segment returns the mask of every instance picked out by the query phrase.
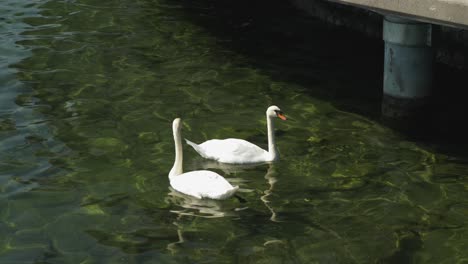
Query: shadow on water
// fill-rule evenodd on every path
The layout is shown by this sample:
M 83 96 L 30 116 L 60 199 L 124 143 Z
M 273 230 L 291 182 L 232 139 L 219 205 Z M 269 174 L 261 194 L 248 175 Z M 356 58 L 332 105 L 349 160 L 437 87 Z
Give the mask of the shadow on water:
M 278 81 L 295 83 L 305 88 L 304 93 L 330 102 L 339 109 L 363 115 L 376 121 L 382 122 L 380 114 L 382 93 L 384 44 L 382 40 L 370 38 L 362 34 L 338 27 L 328 25 L 309 16 L 286 1 L 225 1 L 203 0 L 194 2 L 181 0 L 187 14 L 194 22 L 207 30 L 218 39 L 218 43 L 245 57 L 249 65 L 253 65 L 263 73 Z M 423 126 L 403 127 L 394 127 L 410 139 L 432 144 L 434 148 L 446 152 L 455 152 L 459 155 L 466 155 L 459 146 L 461 143 L 468 144 L 463 120 L 468 112 L 468 106 L 463 102 L 467 95 L 465 89 L 459 89 L 464 72 L 450 68 L 436 63 L 434 79 L 436 101 L 428 113 Z
M 383 45 L 380 40 L 370 39 L 362 35 L 325 24 L 307 15 L 285 1 L 218 1 L 204 0 L 195 2 L 182 1 L 187 8 L 187 12 L 194 22 L 202 26 L 218 38 L 218 43 L 225 46 L 239 54 L 247 57 L 248 64 L 253 65 L 264 73 L 276 80 L 295 83 L 307 88 L 304 92 L 318 98 L 332 101 L 335 105 L 341 109 L 367 115 L 371 117 L 379 118 L 381 90 L 374 87 L 380 87 L 382 82 L 383 50 Z

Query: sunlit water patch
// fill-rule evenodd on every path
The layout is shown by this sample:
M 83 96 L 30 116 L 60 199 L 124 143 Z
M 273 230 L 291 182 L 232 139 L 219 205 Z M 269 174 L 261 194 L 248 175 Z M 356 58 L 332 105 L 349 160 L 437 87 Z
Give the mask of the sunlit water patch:
M 16 263 L 256 263 L 454 263 L 467 259 L 467 162 L 461 158 L 443 155 L 404 139 L 389 129 L 362 116 L 338 110 L 329 102 L 312 97 L 307 91 L 310 87 L 274 78 L 251 64 L 248 57 L 219 44 L 230 39 L 214 36 L 191 20 L 187 13 L 197 14 L 210 7 L 203 4 L 187 8 L 183 2 L 147 1 L 80 1 L 7 2 L 1 26 L 9 29 L 0 36 L 8 40 L 2 47 L 2 79 L 1 138 L 1 240 L 0 262 Z M 279 105 L 288 117 L 287 121 L 275 120 L 280 162 L 255 166 L 227 166 L 203 160 L 189 146 L 184 146 L 184 170 L 209 168 L 223 174 L 232 183 L 240 186 L 239 197 L 223 201 L 199 200 L 174 192 L 169 186 L 167 175 L 174 161 L 171 121 L 176 117 L 183 117 L 182 135 L 198 143 L 211 138 L 239 137 L 267 148 L 265 109 L 271 104 Z M 320 55 L 327 51 L 324 44 L 321 49 L 304 49 L 308 56 L 316 56 L 319 64 L 328 63 Z M 327 65 L 321 78 L 330 78 L 332 66 Z M 325 28 L 315 34 L 327 34 Z

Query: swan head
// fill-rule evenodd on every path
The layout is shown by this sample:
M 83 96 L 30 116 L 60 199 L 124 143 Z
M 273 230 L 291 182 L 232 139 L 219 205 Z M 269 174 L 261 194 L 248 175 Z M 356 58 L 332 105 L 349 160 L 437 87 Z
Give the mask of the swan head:
M 268 117 L 277 117 L 283 120 L 285 120 L 287 119 L 283 112 L 282 112 L 280 108 L 274 105 L 272 105 L 267 109 L 266 113 Z

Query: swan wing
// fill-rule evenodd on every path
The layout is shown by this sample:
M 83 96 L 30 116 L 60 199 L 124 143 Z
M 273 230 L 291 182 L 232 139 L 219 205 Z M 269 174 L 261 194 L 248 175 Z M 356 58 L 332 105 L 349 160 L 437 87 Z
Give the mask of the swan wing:
M 225 178 L 215 172 L 204 170 L 199 171 L 194 171 L 181 174 L 176 176 L 172 179 L 170 183 L 173 188 L 178 191 L 185 194 L 193 196 L 197 198 L 224 199 L 228 198 L 234 194 L 237 190 L 239 186 L 232 186 Z
M 231 163 L 252 163 L 265 161 L 268 154 L 268 152 L 254 144 L 249 142 L 245 140 L 239 139 L 230 138 L 221 140 L 217 139 L 209 140 L 199 145 L 198 146 L 199 152 L 203 157 L 216 160 L 220 162 Z

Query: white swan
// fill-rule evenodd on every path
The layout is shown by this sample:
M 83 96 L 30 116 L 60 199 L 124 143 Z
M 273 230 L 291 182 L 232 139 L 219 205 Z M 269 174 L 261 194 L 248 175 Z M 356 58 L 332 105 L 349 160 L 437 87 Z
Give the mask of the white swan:
M 224 178 L 220 175 L 212 171 L 204 170 L 194 171 L 183 173 L 183 152 L 181 136 L 181 122 L 180 118 L 176 118 L 173 122 L 172 126 L 175 145 L 175 159 L 174 164 L 168 175 L 172 188 L 179 192 L 201 199 L 204 198 L 217 199 L 219 200 L 229 198 L 238 190 L 238 186 L 233 186 Z
M 245 140 L 232 138 L 222 140 L 216 139 L 206 141 L 200 144 L 194 143 L 186 139 L 186 142 L 194 148 L 202 157 L 215 160 L 222 163 L 243 164 L 267 162 L 275 161 L 279 159 L 279 154 L 275 142 L 274 127 L 273 118 L 278 117 L 283 120 L 287 120 L 283 113 L 278 107 L 273 105 L 268 108 L 266 112 L 268 135 L 268 151 L 265 150 Z

